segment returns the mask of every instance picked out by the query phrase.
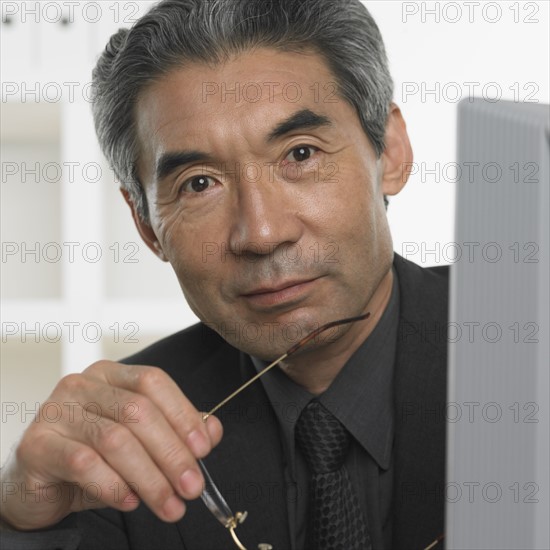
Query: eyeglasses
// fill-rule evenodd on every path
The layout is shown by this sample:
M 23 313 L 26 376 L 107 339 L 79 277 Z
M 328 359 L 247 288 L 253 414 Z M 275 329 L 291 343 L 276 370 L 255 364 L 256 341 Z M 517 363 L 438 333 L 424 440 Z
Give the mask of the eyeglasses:
M 198 461 L 205 480 L 205 485 L 201 497 L 206 506 L 214 516 L 224 527 L 228 529 L 234 542 L 239 550 L 246 550 L 235 532 L 237 528 L 247 517 L 247 511 L 233 513 L 212 479 L 202 460 Z M 369 312 L 362 315 L 330 322 L 313 331 L 290 348 L 282 355 L 267 366 L 214 407 L 202 416 L 204 421 L 237 395 L 282 361 L 300 349 L 322 333 L 331 328 L 367 319 L 371 316 Z M 441 534 L 423 550 L 431 550 L 445 537 Z M 257 550 L 273 550 L 272 544 L 260 543 Z
M 214 483 L 203 462 L 199 460 L 199 464 L 205 480 L 205 486 L 202 493 L 201 498 L 207 507 L 221 524 L 228 529 L 235 544 L 241 550 L 246 550 L 236 535 L 236 528 L 247 518 L 247 512 L 241 512 L 233 513 L 227 503 Z M 237 395 L 282 361 L 293 354 L 322 333 L 334 327 L 367 319 L 371 313 L 367 313 L 363 315 L 330 322 L 316 329 L 295 344 L 279 357 L 214 407 L 202 416 L 204 421 Z M 265 543 L 260 543 L 257 550 L 272 550 L 272 545 Z

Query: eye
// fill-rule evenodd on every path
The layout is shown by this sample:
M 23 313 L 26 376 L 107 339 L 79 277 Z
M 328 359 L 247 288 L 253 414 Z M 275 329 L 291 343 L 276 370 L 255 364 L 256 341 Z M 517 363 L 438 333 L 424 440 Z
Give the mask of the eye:
M 198 175 L 188 179 L 181 185 L 180 191 L 194 194 L 198 194 L 203 192 L 214 185 L 215 185 L 215 180 L 211 177 L 202 175 Z
M 308 160 L 318 149 L 312 146 L 302 145 L 294 148 L 290 151 L 285 160 L 289 162 L 302 162 Z

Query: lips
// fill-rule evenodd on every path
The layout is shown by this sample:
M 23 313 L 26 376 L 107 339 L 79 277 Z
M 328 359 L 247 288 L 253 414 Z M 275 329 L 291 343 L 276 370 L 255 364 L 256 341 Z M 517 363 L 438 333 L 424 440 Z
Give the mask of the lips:
M 257 295 L 275 293 L 291 287 L 311 282 L 316 279 L 306 279 L 304 280 L 288 281 L 277 285 L 263 286 L 250 291 L 246 292 L 241 295 L 245 296 L 253 296 Z
M 286 307 L 295 305 L 306 298 L 314 288 L 320 278 L 318 278 L 287 281 L 267 286 L 260 286 L 246 292 L 241 295 L 247 302 L 250 306 L 260 309 L 266 309 L 276 307 Z

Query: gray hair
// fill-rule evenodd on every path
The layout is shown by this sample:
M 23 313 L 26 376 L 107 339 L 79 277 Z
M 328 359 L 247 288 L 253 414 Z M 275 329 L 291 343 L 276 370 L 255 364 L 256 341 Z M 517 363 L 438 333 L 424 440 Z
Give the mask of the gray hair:
M 134 106 L 145 88 L 175 68 L 180 68 L 187 62 L 222 63 L 231 56 L 258 47 L 267 47 L 287 52 L 300 52 L 310 50 L 321 55 L 336 79 L 337 93 L 355 109 L 363 129 L 379 157 L 384 149 L 385 126 L 393 93 L 393 86 L 382 38 L 376 23 L 360 0 L 162 0 L 129 29 L 121 29 L 112 36 L 93 71 L 94 102 L 92 107 L 96 131 L 101 148 L 123 188 L 128 191 L 141 218 L 148 222 L 149 215 L 144 189 L 138 178 L 136 167 L 139 153 Z

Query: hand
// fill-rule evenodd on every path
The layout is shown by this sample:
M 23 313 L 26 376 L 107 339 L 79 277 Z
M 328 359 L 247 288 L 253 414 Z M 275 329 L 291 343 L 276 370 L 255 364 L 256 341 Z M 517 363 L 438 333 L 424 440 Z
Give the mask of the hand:
M 128 512 L 136 508 L 141 500 L 162 520 L 172 522 L 181 519 L 185 512 L 184 499 L 196 499 L 202 492 L 203 478 L 196 460 L 207 455 L 222 438 L 222 425 L 216 417 L 209 417 L 206 422 L 170 377 L 159 368 L 139 365 L 127 365 L 99 360 L 80 374 L 72 374 L 61 379 L 48 400 L 42 404 L 35 420 L 28 428 L 1 473 L 3 493 L 2 517 L 16 529 L 25 530 L 45 528 L 58 522 L 71 512 L 92 508 L 109 507 Z

